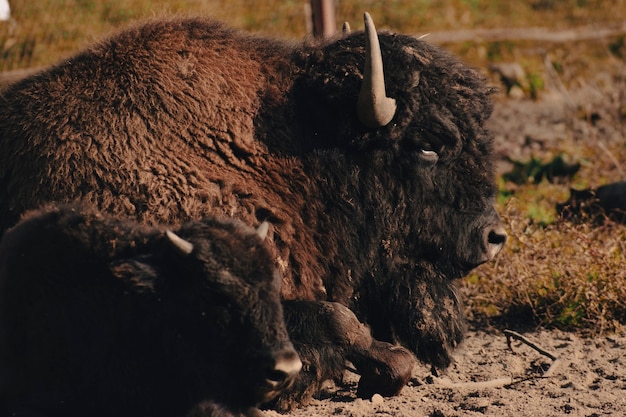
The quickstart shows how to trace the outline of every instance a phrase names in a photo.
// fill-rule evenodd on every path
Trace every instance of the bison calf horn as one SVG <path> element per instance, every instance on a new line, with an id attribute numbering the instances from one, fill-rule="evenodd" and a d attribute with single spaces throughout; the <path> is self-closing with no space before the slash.
<path id="1" fill-rule="evenodd" d="M 364 73 L 362 86 L 358 98 L 357 111 L 359 119 L 366 127 L 374 128 L 386 126 L 390 122 L 394 116 L 397 108 L 395 99 L 386 96 L 382 56 L 378 36 L 373 22 L 370 15 L 366 12 L 364 16 L 366 40 L 366 52 Z"/>
<path id="2" fill-rule="evenodd" d="M 177 251 L 184 256 L 187 256 L 191 254 L 193 250 L 193 244 L 190 242 L 180 237 L 171 231 L 167 230 L 166 235 Z"/>

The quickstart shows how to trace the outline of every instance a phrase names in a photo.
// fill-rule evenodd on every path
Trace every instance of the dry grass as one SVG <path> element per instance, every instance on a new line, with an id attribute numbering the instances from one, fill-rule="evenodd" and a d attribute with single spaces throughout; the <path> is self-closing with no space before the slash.
<path id="1" fill-rule="evenodd" d="M 495 263 L 485 265 L 469 276 L 464 285 L 470 315 L 476 318 L 501 319 L 514 322 L 530 318 L 535 323 L 598 332 L 614 330 L 626 323 L 626 226 L 609 223 L 597 229 L 586 223 L 576 225 L 559 220 L 553 205 L 567 199 L 569 187 L 595 186 L 625 177 L 626 153 L 623 143 L 599 149 L 596 140 L 588 143 L 581 142 L 542 151 L 537 157 L 546 160 L 562 152 L 574 156 L 584 164 L 581 171 L 572 179 L 558 183 L 543 182 L 518 185 L 501 180 L 500 210 L 509 229 L 510 241 Z M 241 28 L 296 39 L 306 35 L 303 7 L 304 0 L 107 0 L 39 0 L 35 2 L 13 1 L 13 21 L 6 23 L 0 22 L 0 71 L 45 66 L 58 61 L 117 28 L 135 20 L 168 13 L 189 13 L 215 16 Z M 626 2 L 614 0 L 535 0 L 524 2 L 477 0 L 397 0 L 377 1 L 338 0 L 337 15 L 339 21 L 349 21 L 355 29 L 361 26 L 361 17 L 364 10 L 371 12 L 380 28 L 390 28 L 406 33 L 416 33 L 465 28 L 547 27 L 564 28 L 595 23 L 606 24 L 624 21 L 626 17 Z M 527 72 L 529 88 L 541 88 L 551 81 L 546 74 L 546 57 L 565 87 L 576 88 L 594 70 L 616 64 L 624 68 L 623 59 L 626 54 L 626 40 L 619 38 L 583 45 L 540 45 L 523 42 L 492 42 L 476 41 L 445 45 L 468 62 L 485 68 L 489 62 L 519 61 Z M 614 106 L 615 123 L 623 123 L 626 105 L 616 102 Z M 626 94 L 620 84 L 619 100 Z M 580 110 L 582 118 L 588 109 Z"/>
<path id="2" fill-rule="evenodd" d="M 583 189 L 625 179 L 626 157 L 626 140 L 617 140 L 607 145 L 601 143 L 603 138 L 588 134 L 583 141 L 564 140 L 557 148 L 549 146 L 536 154 L 535 158 L 548 162 L 557 154 L 573 155 L 582 167 L 573 177 L 556 179 L 551 182 L 544 178 L 538 184 L 531 180 L 520 185 L 500 179 L 501 196 L 498 200 L 499 210 L 510 234 L 507 244 L 494 262 L 482 266 L 468 276 L 463 286 L 469 316 L 479 321 L 483 320 L 511 325 L 538 324 L 593 334 L 623 330 L 626 320 L 626 225 L 605 218 L 601 225 L 594 219 L 583 216 L 575 221 L 564 220 L 557 212 L 556 205 L 568 200 L 570 188 Z M 605 113 L 619 113 L 621 107 L 620 102 L 607 100 Z M 583 121 L 589 128 L 593 131 L 591 124 Z"/>
<path id="3" fill-rule="evenodd" d="M 626 226 L 609 222 L 601 227 L 593 227 L 589 223 L 573 224 L 561 220 L 544 227 L 527 216 L 526 203 L 513 198 L 505 206 L 503 212 L 504 221 L 508 224 L 510 236 L 506 249 L 495 262 L 484 266 L 467 278 L 465 285 L 470 313 L 475 318 L 496 318 L 509 323 L 535 323 L 569 329 L 577 328 L 594 334 L 620 329 L 626 319 L 626 272 L 623 267 L 626 260 Z"/>

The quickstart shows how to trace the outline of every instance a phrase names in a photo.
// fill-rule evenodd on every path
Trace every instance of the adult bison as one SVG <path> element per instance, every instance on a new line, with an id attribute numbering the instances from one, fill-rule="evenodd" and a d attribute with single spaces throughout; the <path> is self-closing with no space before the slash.
<path id="1" fill-rule="evenodd" d="M 239 32 L 214 21 L 200 18 L 159 19 L 124 31 L 47 70 L 12 85 L 0 96 L 0 230 L 16 222 L 21 212 L 47 201 L 86 201 L 105 211 L 133 216 L 143 223 L 170 222 L 221 214 L 252 224 L 270 222 L 269 242 L 283 278 L 283 300 L 331 300 L 347 306 L 371 327 L 374 338 L 404 344 L 425 361 L 439 367 L 450 364 L 452 350 L 463 337 L 463 313 L 454 280 L 495 256 L 507 238 L 492 202 L 496 191 L 492 163 L 492 138 L 484 125 L 492 110 L 491 91 L 483 76 L 440 49 L 413 37 L 377 31 L 366 13 L 366 30 L 328 41 L 296 44 Z"/>
<path id="2" fill-rule="evenodd" d="M 578 222 L 579 221 L 589 220 L 596 224 L 600 224 L 609 219 L 617 222 L 626 223 L 626 181 L 619 181 L 594 188 L 580 190 L 574 189 L 570 189 L 570 197 L 568 201 L 556 205 L 557 212 L 565 219 Z"/>
<path id="3" fill-rule="evenodd" d="M 288 337 L 280 301 L 280 280 L 269 251 L 255 231 L 237 221 L 209 219 L 189 222 L 172 232 L 160 227 L 141 226 L 132 221 L 119 220 L 77 207 L 53 206 L 30 214 L 4 236 L 0 245 L 0 414 L 4 416 L 186 416 L 193 410 L 198 415 L 255 415 L 255 406 L 272 399 L 291 384 L 301 367 L 301 362 Z"/>

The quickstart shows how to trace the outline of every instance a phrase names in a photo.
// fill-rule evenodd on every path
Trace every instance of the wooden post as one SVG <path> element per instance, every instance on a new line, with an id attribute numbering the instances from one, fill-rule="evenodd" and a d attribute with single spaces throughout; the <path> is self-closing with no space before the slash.
<path id="1" fill-rule="evenodd" d="M 316 37 L 328 37 L 333 36 L 336 32 L 336 28 L 335 5 L 334 0 L 310 0 L 311 7 L 313 34 Z"/>
<path id="2" fill-rule="evenodd" d="M 8 0 L 0 0 L 0 21 L 7 21 L 11 19 L 10 6 Z"/>

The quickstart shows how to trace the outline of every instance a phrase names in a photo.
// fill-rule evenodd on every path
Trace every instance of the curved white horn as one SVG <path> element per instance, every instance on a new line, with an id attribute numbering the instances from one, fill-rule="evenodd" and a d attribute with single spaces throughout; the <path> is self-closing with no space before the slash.
<path id="1" fill-rule="evenodd" d="M 395 99 L 387 97 L 385 88 L 382 55 L 377 33 L 373 22 L 370 15 L 366 12 L 364 16 L 366 40 L 366 57 L 363 82 L 358 99 L 357 109 L 359 120 L 368 127 L 373 128 L 385 126 L 391 121 L 395 114 L 397 108 Z"/>
<path id="2" fill-rule="evenodd" d="M 343 35 L 347 35 L 351 33 L 351 29 L 350 25 L 348 21 L 345 21 L 342 26 L 342 33 Z"/>
<path id="3" fill-rule="evenodd" d="M 191 254 L 193 250 L 193 244 L 190 242 L 180 237 L 171 231 L 167 230 L 166 235 L 177 251 L 184 256 L 187 256 Z"/>

